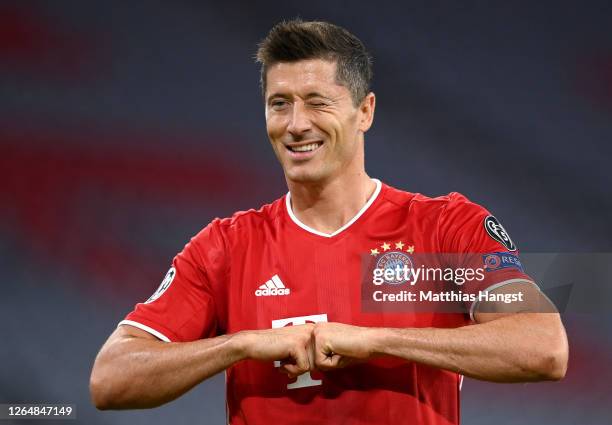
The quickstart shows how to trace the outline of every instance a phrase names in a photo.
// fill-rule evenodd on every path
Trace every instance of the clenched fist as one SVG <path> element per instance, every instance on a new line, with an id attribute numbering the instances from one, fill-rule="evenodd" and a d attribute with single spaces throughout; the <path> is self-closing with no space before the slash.
<path id="1" fill-rule="evenodd" d="M 298 325 L 266 330 L 244 331 L 239 333 L 246 358 L 264 361 L 281 361 L 280 371 L 291 377 L 295 377 L 309 371 L 319 370 L 324 371 L 345 367 L 356 362 L 367 360 L 375 355 L 374 344 L 378 329 L 374 328 L 361 327 L 338 323 L 320 322 L 316 324 Z"/>
<path id="2" fill-rule="evenodd" d="M 315 368 L 324 371 L 344 367 L 353 363 L 367 360 L 375 355 L 373 342 L 376 335 L 376 328 L 361 327 L 332 322 L 328 323 L 318 323 L 314 326 L 313 335 L 314 364 Z"/>
<path id="3" fill-rule="evenodd" d="M 282 370 L 291 377 L 295 377 L 315 368 L 312 358 L 312 335 L 314 324 L 303 324 L 305 325 L 288 326 L 280 328 L 264 330 L 247 331 L 243 331 L 238 334 L 241 339 L 241 345 L 246 358 L 264 361 L 282 361 Z"/>

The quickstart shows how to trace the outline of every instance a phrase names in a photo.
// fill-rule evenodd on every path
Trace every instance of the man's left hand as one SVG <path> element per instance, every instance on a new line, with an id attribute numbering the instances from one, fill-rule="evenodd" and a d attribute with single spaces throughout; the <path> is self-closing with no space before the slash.
<path id="1" fill-rule="evenodd" d="M 356 362 L 365 361 L 374 355 L 372 348 L 372 339 L 374 336 L 375 329 L 331 322 L 320 322 L 315 325 L 312 336 L 312 341 L 314 352 L 314 359 L 316 368 L 323 371 L 345 367 Z"/>

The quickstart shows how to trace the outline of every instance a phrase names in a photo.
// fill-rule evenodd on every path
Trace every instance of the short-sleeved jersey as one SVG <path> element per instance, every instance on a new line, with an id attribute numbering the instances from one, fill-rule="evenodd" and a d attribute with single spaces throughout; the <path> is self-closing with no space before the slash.
<path id="1" fill-rule="evenodd" d="M 506 283 L 531 280 L 514 261 L 516 249 L 504 229 L 488 211 L 457 193 L 435 198 L 398 190 L 376 180 L 376 190 L 362 210 L 347 224 L 332 234 L 323 234 L 301 223 L 291 211 L 290 193 L 260 209 L 237 213 L 230 218 L 214 220 L 192 239 L 176 257 L 160 288 L 147 302 L 138 304 L 122 323 L 139 327 L 166 341 L 185 342 L 243 330 L 262 329 L 325 321 L 372 327 L 458 327 L 470 324 L 470 303 L 466 303 L 466 310 L 447 313 L 398 311 L 366 311 L 363 307 L 364 258 L 394 261 L 421 253 L 478 253 L 477 258 L 490 263 L 483 280 L 465 290 L 470 293 Z M 226 371 L 228 422 L 235 425 L 244 424 L 458 424 L 461 375 L 396 358 L 384 357 L 330 372 L 309 372 L 293 380 L 277 371 L 278 363 L 247 360 L 235 364 Z"/>

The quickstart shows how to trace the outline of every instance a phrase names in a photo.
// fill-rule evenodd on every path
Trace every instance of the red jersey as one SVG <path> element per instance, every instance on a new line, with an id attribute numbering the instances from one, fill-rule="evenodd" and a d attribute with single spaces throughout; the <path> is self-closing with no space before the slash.
<path id="1" fill-rule="evenodd" d="M 393 265 L 419 253 L 482 253 L 481 262 L 490 264 L 483 280 L 465 289 L 466 294 L 520 280 L 530 280 L 515 259 L 515 247 L 502 226 L 484 209 L 456 193 L 436 198 L 401 191 L 376 181 L 377 187 L 369 201 L 351 221 L 332 234 L 323 234 L 301 223 L 292 212 L 289 194 L 260 209 L 237 213 L 230 218 L 215 219 L 190 241 L 176 257 L 161 286 L 148 301 L 137 305 L 121 324 L 129 324 L 145 330 L 165 341 L 185 342 L 243 330 L 263 329 L 314 322 L 325 321 L 372 327 L 457 327 L 471 324 L 468 302 L 466 312 L 457 311 L 448 313 L 396 311 L 366 311 L 363 307 L 364 258 Z M 229 423 L 234 424 L 458 424 L 461 375 L 396 358 L 386 357 L 324 373 L 310 371 L 293 380 L 277 371 L 278 362 L 242 361 L 227 369 L 226 382 Z"/>

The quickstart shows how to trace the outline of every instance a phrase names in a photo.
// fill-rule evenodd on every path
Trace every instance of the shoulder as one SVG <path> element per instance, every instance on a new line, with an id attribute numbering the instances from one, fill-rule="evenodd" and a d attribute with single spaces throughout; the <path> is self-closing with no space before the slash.
<path id="1" fill-rule="evenodd" d="M 443 214 L 449 210 L 459 210 L 482 209 L 482 207 L 468 199 L 466 196 L 458 192 L 453 192 L 443 195 L 432 197 L 419 193 L 414 193 L 405 191 L 386 185 L 386 189 L 384 193 L 385 200 L 393 204 L 397 207 L 410 209 L 414 213 L 432 214 L 433 213 Z"/>
<path id="2" fill-rule="evenodd" d="M 261 207 L 242 211 L 238 211 L 227 217 L 214 219 L 195 236 L 195 240 L 215 233 L 224 238 L 231 237 L 237 233 L 254 230 L 273 223 L 280 217 L 284 207 L 285 196 L 282 197 L 270 203 L 262 205 Z"/>
<path id="3" fill-rule="evenodd" d="M 270 203 L 263 205 L 256 209 L 255 208 L 247 210 L 235 212 L 232 216 L 220 219 L 216 219 L 221 227 L 223 227 L 229 230 L 238 230 L 245 227 L 256 226 L 261 225 L 267 222 L 275 221 L 281 214 L 284 208 L 285 196 L 284 196 Z"/>

